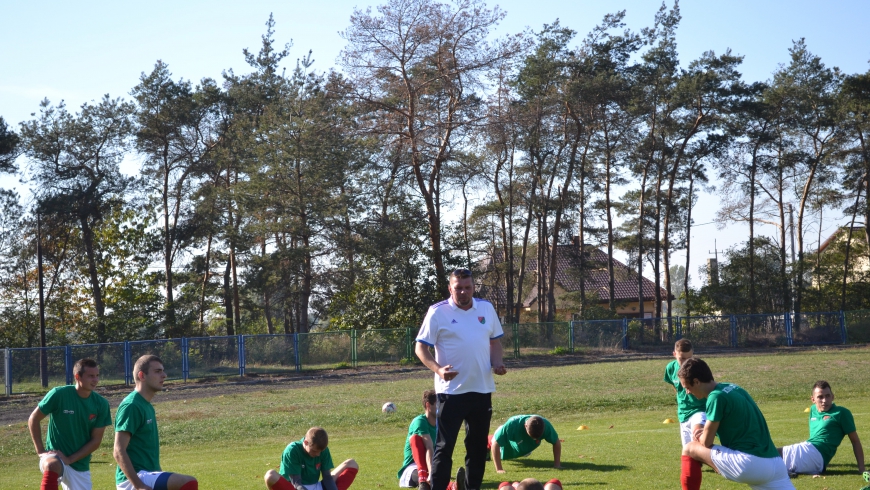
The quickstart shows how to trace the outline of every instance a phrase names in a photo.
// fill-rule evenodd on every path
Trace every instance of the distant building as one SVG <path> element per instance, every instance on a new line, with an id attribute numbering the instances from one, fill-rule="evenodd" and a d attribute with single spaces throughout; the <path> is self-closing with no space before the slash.
<path id="1" fill-rule="evenodd" d="M 595 247 L 586 246 L 584 261 L 585 274 L 581 276 L 579 248 L 576 243 L 556 246 L 556 271 L 555 280 L 556 318 L 560 320 L 571 320 L 580 310 L 581 277 L 585 276 L 584 281 L 586 297 L 605 309 L 609 308 L 609 277 L 607 265 L 608 255 Z M 638 293 L 638 277 L 636 271 L 613 258 L 614 274 L 614 295 L 617 315 L 634 319 L 640 316 Z M 504 263 L 503 255 L 499 250 L 481 264 L 484 273 L 477 281 L 477 295 L 492 302 L 503 317 L 506 312 L 507 302 L 504 279 L 500 275 L 498 266 Z M 522 300 L 522 309 L 531 317 L 537 313 L 538 288 L 536 282 L 538 263 L 536 257 L 527 258 L 526 271 L 526 284 Z M 652 317 L 655 310 L 655 283 L 641 276 L 645 317 Z M 667 298 L 666 290 L 659 288 L 662 300 Z M 519 267 L 519 258 L 514 258 Z"/>
<path id="2" fill-rule="evenodd" d="M 866 236 L 864 227 L 855 226 L 852 231 L 852 238 L 850 250 L 849 267 L 850 273 L 847 279 L 850 282 L 860 280 L 857 278 L 866 277 L 870 272 L 870 258 L 867 254 L 867 249 Z M 827 254 L 844 253 L 849 231 L 849 227 L 838 227 L 820 246 L 816 253 L 823 259 Z M 815 287 L 818 279 L 816 275 L 807 270 L 807 274 Z"/>

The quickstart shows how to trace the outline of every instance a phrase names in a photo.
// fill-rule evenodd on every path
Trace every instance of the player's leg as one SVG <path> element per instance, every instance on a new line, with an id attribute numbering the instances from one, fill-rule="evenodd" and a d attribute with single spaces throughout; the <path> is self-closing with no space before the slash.
<path id="1" fill-rule="evenodd" d="M 683 447 L 681 462 L 681 485 L 683 490 L 699 490 L 701 484 L 702 474 L 702 470 L 701 463 L 705 463 L 715 469 L 717 469 L 711 458 L 711 450 L 698 441 L 691 441 Z"/>
<path id="2" fill-rule="evenodd" d="M 457 395 L 437 394 L 437 433 L 433 458 L 429 479 L 433 490 L 447 490 L 452 474 L 452 457 L 456 441 L 466 415 L 466 394 Z"/>
<path id="3" fill-rule="evenodd" d="M 264 480 L 267 487 L 272 490 L 295 490 L 294 486 L 280 474 L 274 470 L 269 469 L 264 476 Z"/>
<path id="4" fill-rule="evenodd" d="M 466 455 L 467 488 L 474 490 L 480 489 L 485 471 L 487 450 L 487 442 L 492 414 L 491 393 L 467 393 L 470 397 L 471 408 L 466 416 L 466 435 L 465 439 Z"/>
<path id="5" fill-rule="evenodd" d="M 60 481 L 60 488 L 63 490 L 92 490 L 93 488 L 90 471 L 78 471 L 70 467 L 64 466 L 63 475 Z"/>
<path id="6" fill-rule="evenodd" d="M 353 482 L 358 472 L 359 468 L 358 463 L 353 459 L 349 459 L 344 461 L 335 468 L 333 469 L 331 473 L 334 479 L 338 490 L 347 490 Z"/>
<path id="7" fill-rule="evenodd" d="M 175 473 L 167 473 L 170 475 L 166 480 L 166 484 L 165 486 L 166 490 L 198 490 L 198 481 L 192 476 Z M 153 486 L 154 490 L 160 489 L 160 486 Z"/>
<path id="8" fill-rule="evenodd" d="M 699 489 L 702 481 L 702 469 L 700 461 L 691 457 L 686 456 L 684 452 L 681 458 L 681 473 L 680 480 L 683 489 Z M 681 424 L 681 441 L 684 449 L 690 443 L 696 440 L 696 435 L 702 431 L 706 421 L 706 415 L 703 411 L 694 414 L 687 420 Z"/>
<path id="9" fill-rule="evenodd" d="M 824 468 L 824 461 L 822 456 L 816 448 L 811 444 L 806 442 L 796 444 L 782 447 L 778 449 L 783 460 L 787 471 L 788 475 L 807 474 L 816 475 L 821 473 Z"/>
<path id="10" fill-rule="evenodd" d="M 40 486 L 40 490 L 58 490 L 59 486 L 59 479 L 63 476 L 65 466 L 58 456 L 54 454 L 44 454 L 40 456 L 39 467 L 40 472 L 44 475 Z"/>
<path id="11" fill-rule="evenodd" d="M 416 434 L 409 437 L 409 444 L 411 449 L 414 462 L 417 466 L 418 482 L 428 482 L 429 478 L 429 471 L 427 459 L 427 451 L 424 439 L 419 435 Z"/>

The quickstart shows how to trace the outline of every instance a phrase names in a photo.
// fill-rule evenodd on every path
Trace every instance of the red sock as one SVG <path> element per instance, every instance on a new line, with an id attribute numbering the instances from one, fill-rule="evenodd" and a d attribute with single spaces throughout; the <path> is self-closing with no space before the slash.
<path id="1" fill-rule="evenodd" d="M 455 481 L 450 481 L 447 487 L 447 490 L 456 490 L 456 485 Z"/>
<path id="2" fill-rule="evenodd" d="M 336 486 L 338 490 L 347 490 L 353 482 L 359 470 L 355 468 L 346 468 L 341 472 L 335 480 Z"/>
<path id="3" fill-rule="evenodd" d="M 547 484 L 553 484 L 557 485 L 560 489 L 563 487 L 561 482 L 557 479 L 552 479 L 548 481 Z"/>
<path id="4" fill-rule="evenodd" d="M 688 456 L 684 455 L 681 458 L 681 484 L 682 490 L 700 490 L 702 478 L 702 470 L 701 463 Z"/>
<path id="5" fill-rule="evenodd" d="M 418 477 L 418 481 L 428 481 L 429 474 L 426 457 L 426 448 L 425 443 L 421 436 L 417 435 L 411 435 L 409 442 L 415 464 L 417 465 Z"/>
<path id="6" fill-rule="evenodd" d="M 181 490 L 198 490 L 198 482 L 197 480 L 193 480 L 183 485 L 180 489 Z"/>
<path id="7" fill-rule="evenodd" d="M 272 485 L 271 490 L 295 490 L 294 485 L 281 476 L 276 483 Z"/>
<path id="8" fill-rule="evenodd" d="M 58 484 L 59 474 L 52 471 L 45 471 L 41 485 L 39 490 L 58 490 Z"/>

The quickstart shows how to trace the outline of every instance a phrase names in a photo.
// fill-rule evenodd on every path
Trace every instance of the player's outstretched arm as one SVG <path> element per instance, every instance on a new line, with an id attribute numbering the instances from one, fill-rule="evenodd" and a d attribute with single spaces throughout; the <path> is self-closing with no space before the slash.
<path id="1" fill-rule="evenodd" d="M 553 446 L 554 469 L 561 469 L 561 448 L 562 450 L 561 440 L 558 440 Z"/>
<path id="2" fill-rule="evenodd" d="M 859 472 L 863 474 L 866 470 L 864 459 L 863 447 L 856 430 L 852 432 L 848 434 L 848 436 L 853 447 L 853 451 L 855 456 Z"/>
<path id="3" fill-rule="evenodd" d="M 426 455 L 425 455 L 427 467 L 431 472 L 432 466 L 432 462 L 434 455 L 434 444 L 429 434 L 424 434 L 420 436 L 423 439 L 426 450 Z"/>
<path id="4" fill-rule="evenodd" d="M 505 473 L 505 470 L 503 468 L 500 455 L 500 447 L 498 443 L 493 438 L 491 445 L 491 458 L 493 462 L 495 469 L 499 473 Z"/>
<path id="5" fill-rule="evenodd" d="M 76 462 L 94 452 L 101 444 L 105 431 L 105 427 L 92 428 L 90 440 L 77 451 L 67 457 L 67 464 Z"/>
<path id="6" fill-rule="evenodd" d="M 135 490 L 154 490 L 149 486 L 144 484 L 139 477 L 126 450 L 129 444 L 131 437 L 131 433 L 126 431 L 116 431 L 115 436 L 113 455 L 118 465 L 128 480 Z"/>

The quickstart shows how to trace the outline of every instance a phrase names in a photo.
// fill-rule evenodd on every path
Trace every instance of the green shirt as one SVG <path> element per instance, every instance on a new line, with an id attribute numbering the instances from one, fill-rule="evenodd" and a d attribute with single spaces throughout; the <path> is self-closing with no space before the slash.
<path id="1" fill-rule="evenodd" d="M 696 413 L 705 411 L 706 401 L 698 399 L 694 396 L 686 392 L 679 380 L 678 373 L 680 366 L 679 362 L 675 359 L 666 366 L 664 374 L 664 382 L 674 386 L 676 390 L 677 412 L 680 423 L 687 421 L 690 417 Z"/>
<path id="2" fill-rule="evenodd" d="M 824 466 L 826 467 L 835 454 L 838 447 L 844 436 L 856 431 L 854 420 L 852 414 L 848 409 L 833 404 L 827 412 L 819 412 L 814 404 L 812 407 L 809 418 L 809 429 L 810 437 L 807 442 L 811 443 L 821 454 L 824 460 Z"/>
<path id="3" fill-rule="evenodd" d="M 731 449 L 764 458 L 773 458 L 779 456 L 771 437 L 763 415 L 750 395 L 738 385 L 729 383 L 718 383 L 713 391 L 708 395 L 706 403 L 706 415 L 708 420 L 720 423 L 717 432 L 721 445 Z"/>
<path id="4" fill-rule="evenodd" d="M 68 457 L 83 447 L 91 438 L 91 432 L 95 429 L 111 425 L 111 418 L 108 401 L 103 397 L 95 392 L 91 392 L 87 398 L 81 398 L 73 384 L 54 388 L 47 393 L 38 406 L 39 410 L 45 415 L 50 416 L 47 432 L 45 448 L 49 450 L 57 450 Z M 69 465 L 77 471 L 89 471 L 89 465 L 91 458 L 90 454 Z"/>
<path id="5" fill-rule="evenodd" d="M 421 436 L 426 435 L 430 436 L 433 446 L 437 436 L 437 429 L 435 425 L 430 425 L 425 414 L 421 414 L 413 419 L 409 427 L 404 449 L 404 458 L 402 467 L 397 474 L 397 478 L 401 478 L 402 474 L 408 466 L 414 462 L 410 441 L 412 435 L 417 435 Z"/>
<path id="6" fill-rule="evenodd" d="M 317 483 L 320 479 L 322 471 L 331 471 L 334 467 L 332 459 L 328 448 L 324 448 L 322 452 L 316 457 L 312 457 L 306 452 L 303 443 L 304 439 L 296 441 L 289 444 L 284 450 L 280 467 L 279 472 L 285 479 L 290 480 L 289 475 L 300 475 L 301 480 L 303 485 L 309 485 Z"/>
<path id="7" fill-rule="evenodd" d="M 129 432 L 131 436 L 126 451 L 136 472 L 145 470 L 151 472 L 162 471 L 159 461 L 159 453 L 160 449 L 158 428 L 153 405 L 143 397 L 137 391 L 133 391 L 121 402 L 116 413 L 115 432 Z M 120 466 L 116 466 L 116 485 L 128 480 Z"/>
<path id="8" fill-rule="evenodd" d="M 543 439 L 552 444 L 556 444 L 559 436 L 549 421 L 542 417 L 544 425 L 544 431 L 542 435 L 542 439 L 534 439 L 529 436 L 525 427 L 526 420 L 536 415 L 518 415 L 510 418 L 497 430 L 493 437 L 500 447 L 501 459 L 506 460 L 514 459 L 528 454 L 537 449 Z"/>

